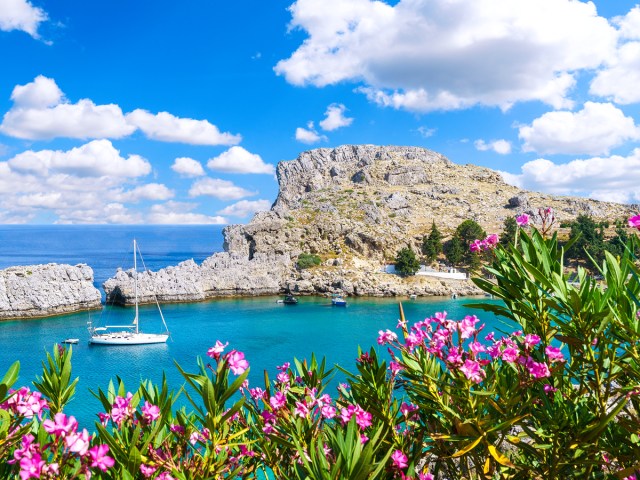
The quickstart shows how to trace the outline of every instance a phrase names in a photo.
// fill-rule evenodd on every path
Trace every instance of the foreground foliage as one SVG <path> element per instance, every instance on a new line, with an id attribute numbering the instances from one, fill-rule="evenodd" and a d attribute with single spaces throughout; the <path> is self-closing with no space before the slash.
<path id="1" fill-rule="evenodd" d="M 475 278 L 476 285 L 503 302 L 471 305 L 498 315 L 505 320 L 505 333 L 486 332 L 476 315 L 454 320 L 443 311 L 409 325 L 400 307 L 398 329 L 378 332 L 378 347 L 360 351 L 354 372 L 328 366 L 317 358 L 280 365 L 274 380 L 265 373 L 263 386 L 248 386 L 249 363 L 243 354 L 218 341 L 193 373 L 177 367 L 185 379 L 185 390 L 171 393 L 164 380 L 160 386 L 145 382 L 130 392 L 119 379 L 96 394 L 104 407 L 91 435 L 63 412 L 76 387 L 71 378 L 71 351 L 56 347 L 43 366 L 43 375 L 34 381 L 35 392 L 25 387 L 13 391 L 19 365 L 12 365 L 0 384 L 0 478 L 200 479 L 205 478 L 353 479 L 498 479 L 635 478 L 640 466 L 640 318 L 640 273 L 633 254 L 637 247 L 635 236 L 619 258 L 607 252 L 597 268 L 605 281 L 599 283 L 579 269 L 577 282 L 569 282 L 557 236 L 526 227 L 528 220 L 520 218 L 514 242 L 503 247 L 494 236 L 472 242 L 473 248 L 492 256 L 491 280 Z M 186 395 L 191 408 L 176 408 L 177 395 Z M 336 392 L 328 388 L 337 372 L 344 377 Z"/>

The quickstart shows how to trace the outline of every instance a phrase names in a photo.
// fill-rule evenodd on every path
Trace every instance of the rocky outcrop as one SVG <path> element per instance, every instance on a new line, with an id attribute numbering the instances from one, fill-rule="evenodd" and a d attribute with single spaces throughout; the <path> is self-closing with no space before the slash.
<path id="1" fill-rule="evenodd" d="M 355 295 L 428 295 L 471 294 L 479 292 L 469 280 L 442 280 L 420 277 L 405 279 L 380 272 L 384 264 L 391 262 L 400 248 L 408 246 L 418 253 L 422 239 L 434 221 L 446 237 L 465 219 L 474 219 L 489 232 L 500 232 L 505 218 L 525 213 L 535 216 L 540 207 L 553 207 L 558 221 L 571 220 L 583 213 L 599 218 L 613 219 L 625 218 L 634 213 L 630 206 L 579 198 L 563 197 L 525 191 L 504 182 L 500 173 L 482 167 L 455 164 L 438 153 L 423 148 L 363 145 L 348 145 L 332 149 L 319 149 L 303 152 L 295 161 L 279 162 L 277 169 L 279 193 L 271 211 L 258 213 L 247 225 L 230 225 L 224 229 L 224 253 L 216 254 L 199 266 L 191 261 L 140 276 L 141 294 L 146 302 L 155 294 L 162 301 L 192 301 L 223 295 L 252 295 L 290 291 L 309 294 L 340 291 Z M 130 303 L 132 296 L 132 277 L 130 272 L 120 272 L 105 284 L 107 295 L 124 303 Z M 294 262 L 302 252 L 321 255 L 323 265 L 299 272 Z"/>
<path id="2" fill-rule="evenodd" d="M 82 264 L 76 266 L 56 264 L 13 267 L 0 271 L 0 319 L 8 319 L 34 317 L 42 317 L 74 312 L 80 310 L 100 308 L 101 304 L 101 293 L 93 284 L 93 271 L 89 266 Z"/>
<path id="3" fill-rule="evenodd" d="M 186 302 L 199 301 L 218 296 L 279 294 L 290 270 L 291 262 L 289 255 L 269 255 L 259 254 L 250 259 L 247 255 L 225 253 L 216 254 L 208 258 L 200 266 L 191 260 L 156 271 L 138 272 L 138 298 L 140 303 L 167 302 Z M 134 272 L 119 270 L 114 277 L 106 281 L 103 286 L 107 296 L 107 301 L 122 304 L 132 304 L 134 300 Z"/>

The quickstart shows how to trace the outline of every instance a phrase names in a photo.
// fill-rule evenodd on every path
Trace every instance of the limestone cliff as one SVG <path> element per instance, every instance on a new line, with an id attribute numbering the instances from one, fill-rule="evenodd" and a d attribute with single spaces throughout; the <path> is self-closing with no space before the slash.
<path id="1" fill-rule="evenodd" d="M 556 196 L 524 191 L 505 183 L 499 173 L 483 167 L 455 164 L 436 152 L 416 147 L 387 147 L 368 145 L 348 145 L 332 149 L 318 149 L 304 152 L 294 161 L 280 162 L 277 168 L 279 193 L 271 211 L 258 213 L 247 225 L 230 225 L 224 229 L 224 253 L 214 255 L 200 266 L 190 262 L 141 276 L 142 294 L 147 301 L 155 292 L 161 301 L 182 301 L 199 300 L 219 295 L 276 293 L 287 290 L 303 293 L 317 293 L 339 291 L 357 295 L 434 295 L 479 293 L 470 282 L 427 278 L 404 279 L 381 272 L 382 266 L 394 257 L 399 248 L 409 246 L 416 251 L 434 221 L 445 235 L 450 234 L 464 219 L 474 219 L 490 232 L 499 232 L 506 217 L 524 213 L 535 215 L 539 207 L 552 207 L 559 221 L 571 220 L 583 212 L 597 218 L 622 218 L 633 213 L 630 206 L 579 198 Z M 121 272 L 105 284 L 107 294 L 125 303 L 131 303 L 132 275 Z M 325 259 L 322 266 L 300 272 L 295 267 L 295 260 L 301 252 L 316 253 Z"/>
<path id="2" fill-rule="evenodd" d="M 76 266 L 55 264 L 13 267 L 0 271 L 0 319 L 40 317 L 69 313 L 81 310 L 99 308 L 101 304 L 101 293 L 93 284 L 93 271 L 89 266 L 82 264 Z"/>

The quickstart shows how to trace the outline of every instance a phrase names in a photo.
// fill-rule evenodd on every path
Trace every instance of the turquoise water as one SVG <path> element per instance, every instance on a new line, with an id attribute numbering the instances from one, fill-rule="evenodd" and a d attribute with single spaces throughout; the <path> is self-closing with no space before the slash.
<path id="1" fill-rule="evenodd" d="M 229 347 L 243 351 L 251 365 L 250 384 L 262 387 L 264 369 L 274 376 L 277 366 L 294 358 L 309 358 L 312 352 L 326 357 L 329 365 L 337 363 L 353 371 L 358 346 L 368 349 L 376 343 L 378 329 L 395 328 L 398 317 L 398 299 L 348 298 L 348 308 L 332 307 L 328 298 L 302 296 L 298 305 L 288 306 L 276 303 L 276 297 L 222 299 L 199 303 L 164 305 L 162 309 L 172 336 L 166 345 L 92 347 L 88 343 L 87 322 L 103 323 L 105 313 L 90 312 L 43 319 L 0 322 L 0 375 L 17 359 L 22 363 L 19 385 L 28 385 L 41 371 L 41 364 L 55 343 L 70 337 L 80 338 L 80 344 L 73 346 L 73 375 L 80 377 L 76 397 L 67 408 L 68 413 L 75 415 L 83 426 L 91 430 L 101 405 L 89 392 L 107 388 L 109 380 L 119 375 L 133 391 L 144 378 L 158 383 L 165 371 L 171 388 L 178 389 L 182 384 L 182 379 L 173 363 L 177 361 L 186 371 L 196 371 L 196 356 L 205 357 L 207 349 L 218 340 L 229 343 Z M 220 248 L 222 243 L 221 228 L 208 226 L 0 226 L 0 267 L 50 262 L 87 263 L 94 269 L 97 286 L 112 275 L 119 266 L 130 268 L 131 239 L 137 237 L 148 267 L 155 269 L 192 258 L 199 262 Z M 450 318 L 461 319 L 465 314 L 476 313 L 489 329 L 502 328 L 502 324 L 490 314 L 463 308 L 469 299 L 435 298 L 403 299 L 407 321 L 414 322 L 446 309 Z M 143 306 L 141 310 L 141 326 L 146 332 L 161 331 L 155 307 Z M 114 307 L 108 310 L 108 324 L 129 324 L 133 316 L 133 308 Z"/>
<path id="2" fill-rule="evenodd" d="M 73 374 L 80 377 L 77 389 L 77 398 L 68 406 L 68 412 L 75 415 L 83 425 L 92 426 L 100 405 L 88 390 L 106 389 L 109 379 L 119 375 L 130 389 L 137 387 L 139 381 L 146 378 L 158 383 L 165 370 L 171 388 L 179 388 L 183 381 L 174 364 L 175 359 L 186 371 L 196 371 L 196 356 L 205 357 L 207 349 L 218 340 L 229 343 L 230 347 L 244 352 L 251 366 L 250 385 L 261 387 L 264 369 L 272 376 L 276 373 L 275 367 L 294 358 L 309 358 L 312 352 L 325 357 L 330 365 L 337 363 L 353 371 L 358 345 L 366 349 L 376 344 L 378 329 L 395 328 L 398 317 L 398 299 L 349 298 L 348 308 L 332 307 L 329 299 L 318 297 L 302 297 L 298 305 L 288 306 L 276 303 L 276 296 L 238 299 L 224 299 L 200 303 L 164 305 L 162 309 L 171 332 L 171 340 L 165 345 L 131 346 L 93 346 L 88 344 L 87 320 L 98 321 L 100 313 L 85 313 L 38 320 L 0 322 L 0 368 L 3 372 L 15 359 L 21 362 L 20 385 L 28 385 L 41 370 L 41 363 L 54 344 L 68 337 L 81 338 L 80 344 L 73 346 Z M 459 319 L 471 312 L 463 307 L 466 299 L 405 299 L 403 305 L 408 321 L 415 322 L 445 309 L 451 318 Z M 154 319 L 155 307 L 141 307 L 141 324 L 150 331 L 159 329 Z M 110 315 L 110 322 L 131 322 L 132 308 L 116 308 Z M 497 319 L 481 312 L 472 312 L 479 315 L 489 328 L 502 328 Z"/>

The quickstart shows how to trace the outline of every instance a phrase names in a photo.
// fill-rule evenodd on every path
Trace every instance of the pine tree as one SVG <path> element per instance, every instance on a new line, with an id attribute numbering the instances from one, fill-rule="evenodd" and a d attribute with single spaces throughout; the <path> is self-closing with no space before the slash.
<path id="1" fill-rule="evenodd" d="M 396 259 L 395 268 L 396 272 L 403 276 L 409 276 L 414 275 L 420 268 L 420 264 L 414 252 L 409 248 L 405 247 L 398 252 Z"/>
<path id="2" fill-rule="evenodd" d="M 503 226 L 503 230 L 502 234 L 500 238 L 500 244 L 506 247 L 510 244 L 513 244 L 515 241 L 517 229 L 517 223 L 514 217 L 510 216 L 505 219 Z"/>
<path id="3" fill-rule="evenodd" d="M 435 224 L 435 222 L 432 223 L 431 231 L 428 237 L 426 235 L 423 239 L 422 248 L 422 252 L 425 256 L 429 263 L 435 261 L 443 249 L 442 240 L 442 236 Z"/>
<path id="4" fill-rule="evenodd" d="M 445 244 L 445 255 L 449 263 L 453 265 L 459 265 L 462 261 L 464 257 L 465 253 L 465 249 L 463 245 L 462 241 L 459 236 L 455 236 Z"/>

